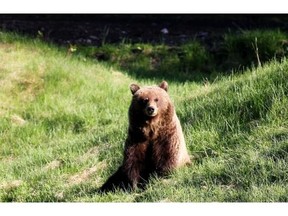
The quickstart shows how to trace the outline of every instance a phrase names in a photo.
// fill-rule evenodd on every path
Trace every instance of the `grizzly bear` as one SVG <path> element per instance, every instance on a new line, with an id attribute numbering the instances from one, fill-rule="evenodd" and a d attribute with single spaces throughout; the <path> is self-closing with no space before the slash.
<path id="1" fill-rule="evenodd" d="M 179 167 L 191 163 L 187 150 L 181 126 L 173 105 L 167 92 L 168 88 L 168 83 L 164 81 L 158 86 L 151 86 L 141 87 L 136 84 L 131 84 L 130 88 L 132 95 L 132 99 L 128 114 L 129 120 L 128 135 L 125 143 L 124 158 L 123 162 L 119 169 L 108 179 L 100 189 L 101 192 L 113 191 L 117 188 L 128 189 L 134 189 L 145 184 L 152 173 L 162 176 Z"/>

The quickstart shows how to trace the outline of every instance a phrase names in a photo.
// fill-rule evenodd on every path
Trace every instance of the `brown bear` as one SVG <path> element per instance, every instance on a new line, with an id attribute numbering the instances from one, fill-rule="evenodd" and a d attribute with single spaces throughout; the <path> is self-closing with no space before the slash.
<path id="1" fill-rule="evenodd" d="M 131 84 L 130 89 L 133 96 L 128 114 L 129 118 L 129 122 L 128 135 L 125 143 L 124 158 L 123 162 L 119 169 L 108 179 L 100 189 L 101 192 L 113 190 L 117 188 L 128 189 L 134 189 L 138 186 L 144 186 L 150 175 L 154 174 L 162 176 L 179 167 L 191 163 L 187 150 L 181 126 L 173 105 L 167 92 L 168 88 L 168 82 L 164 81 L 158 86 L 151 86 L 141 87 L 136 84 Z"/>

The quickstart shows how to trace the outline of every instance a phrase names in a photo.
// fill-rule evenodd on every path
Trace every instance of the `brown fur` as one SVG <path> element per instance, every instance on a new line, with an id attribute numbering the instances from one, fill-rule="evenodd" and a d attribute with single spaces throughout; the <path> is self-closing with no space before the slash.
<path id="1" fill-rule="evenodd" d="M 128 135 L 125 143 L 124 158 L 122 165 L 105 183 L 100 190 L 105 191 L 113 190 L 118 187 L 127 189 L 136 187 L 146 182 L 151 174 L 165 175 L 174 169 L 184 165 L 190 163 L 190 158 L 187 151 L 181 126 L 178 118 L 175 112 L 174 107 L 167 92 L 168 88 L 168 83 L 164 81 L 158 86 L 149 86 L 140 88 L 137 84 L 131 84 L 130 89 L 133 96 L 128 114 L 129 118 L 129 122 Z"/>

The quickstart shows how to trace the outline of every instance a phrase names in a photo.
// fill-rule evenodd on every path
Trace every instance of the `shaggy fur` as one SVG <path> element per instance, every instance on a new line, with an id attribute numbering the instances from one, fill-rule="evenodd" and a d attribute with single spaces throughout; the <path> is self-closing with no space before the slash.
<path id="1" fill-rule="evenodd" d="M 168 83 L 164 81 L 158 86 L 153 86 L 141 87 L 135 84 L 130 84 L 130 89 L 133 96 L 128 114 L 129 118 L 129 122 L 128 135 L 125 143 L 124 158 L 123 162 L 119 169 L 112 175 L 100 189 L 100 191 L 109 191 L 118 188 L 128 189 L 130 188 L 134 189 L 138 186 L 143 186 L 151 174 L 164 175 L 176 168 L 190 163 L 190 158 L 187 151 L 181 126 L 178 118 L 176 114 L 172 103 L 167 92 L 168 88 Z"/>

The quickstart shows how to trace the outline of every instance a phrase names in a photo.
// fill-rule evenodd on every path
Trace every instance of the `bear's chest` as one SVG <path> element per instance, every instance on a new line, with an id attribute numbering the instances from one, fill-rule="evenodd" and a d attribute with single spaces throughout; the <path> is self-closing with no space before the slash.
<path id="1" fill-rule="evenodd" d="M 151 123 L 147 121 L 143 126 L 139 127 L 139 129 L 144 137 L 148 140 L 151 140 L 156 139 L 159 133 L 158 134 L 159 128 L 159 126 L 154 124 L 151 124 Z"/>

